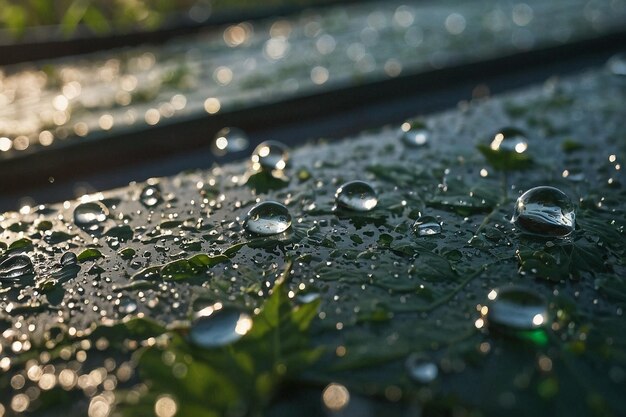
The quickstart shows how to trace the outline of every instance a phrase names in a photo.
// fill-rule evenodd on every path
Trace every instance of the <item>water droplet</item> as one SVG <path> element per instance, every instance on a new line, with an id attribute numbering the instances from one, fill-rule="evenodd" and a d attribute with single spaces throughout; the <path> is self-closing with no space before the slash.
<path id="1" fill-rule="evenodd" d="M 532 290 L 521 287 L 512 286 L 490 291 L 488 297 L 491 301 L 487 314 L 488 323 L 492 326 L 498 326 L 518 330 L 530 330 L 539 328 L 545 326 L 548 318 L 547 303 L 543 297 L 538 293 Z"/>
<path id="2" fill-rule="evenodd" d="M 308 293 L 304 293 L 298 294 L 296 298 L 299 302 L 303 304 L 307 304 L 317 300 L 320 298 L 320 294 L 315 292 L 310 292 Z"/>
<path id="3" fill-rule="evenodd" d="M 67 252 L 62 255 L 61 260 L 61 262 L 60 260 L 62 266 L 69 266 L 77 264 L 77 256 L 75 253 L 71 252 Z"/>
<path id="4" fill-rule="evenodd" d="M 429 139 L 429 132 L 423 125 L 419 124 L 413 124 L 406 122 L 401 125 L 400 132 L 400 136 L 404 144 L 409 147 L 419 147 L 423 146 L 427 144 Z"/>
<path id="5" fill-rule="evenodd" d="M 430 236 L 439 234 L 442 232 L 442 228 L 441 224 L 435 217 L 431 216 L 420 216 L 414 223 L 412 227 L 415 234 L 419 236 Z"/>
<path id="6" fill-rule="evenodd" d="M 276 141 L 267 141 L 258 145 L 253 152 L 251 158 L 253 170 L 258 171 L 262 170 L 269 171 L 274 171 L 276 170 L 281 171 L 286 168 L 289 158 L 289 153 L 285 145 Z"/>
<path id="7" fill-rule="evenodd" d="M 77 206 L 74 210 L 74 223 L 83 230 L 92 231 L 96 231 L 102 227 L 102 224 L 106 219 L 108 215 L 108 209 L 101 203 L 97 201 L 93 201 L 91 202 L 83 203 Z"/>
<path id="8" fill-rule="evenodd" d="M 118 309 L 121 314 L 131 314 L 135 312 L 138 308 L 137 304 L 134 300 L 130 299 L 124 299 L 120 301 L 118 308 Z"/>
<path id="9" fill-rule="evenodd" d="M 292 218 L 287 208 L 283 205 L 277 202 L 271 201 L 265 201 L 257 204 L 248 211 L 244 224 L 244 227 L 250 232 L 262 235 L 271 235 L 281 233 L 285 231 L 291 226 Z"/>
<path id="10" fill-rule="evenodd" d="M 411 378 L 417 382 L 423 384 L 427 384 L 435 380 L 438 375 L 438 369 L 437 365 L 423 355 L 416 353 L 412 353 L 407 359 L 405 365 L 408 373 Z"/>
<path id="11" fill-rule="evenodd" d="M 26 254 L 18 254 L 14 255 L 10 255 L 0 262 L 0 280 L 8 280 L 6 281 L 14 280 L 23 276 L 34 273 L 33 265 L 31 260 Z"/>
<path id="12" fill-rule="evenodd" d="M 233 127 L 225 127 L 216 134 L 212 146 L 212 150 L 215 155 L 222 156 L 228 154 L 226 153 L 240 152 L 248 148 L 249 142 L 247 134 L 241 129 Z"/>
<path id="13" fill-rule="evenodd" d="M 204 308 L 197 313 L 190 329 L 189 336 L 191 341 L 195 344 L 201 347 L 208 348 L 223 346 L 235 342 L 248 332 L 252 326 L 252 318 L 247 314 L 234 308 L 224 307 L 219 303 L 212 306 Z"/>
<path id="14" fill-rule="evenodd" d="M 626 79 L 626 53 L 619 53 L 610 58 L 607 62 L 607 67 L 612 74 L 621 78 Z"/>
<path id="15" fill-rule="evenodd" d="M 376 207 L 378 200 L 375 191 L 371 185 L 363 181 L 357 181 L 359 180 L 346 183 L 337 189 L 335 196 L 336 202 L 338 206 L 352 210 L 359 211 L 369 211 Z"/>
<path id="16" fill-rule="evenodd" d="M 512 153 L 523 154 L 528 149 L 527 136 L 523 131 L 514 127 L 506 127 L 497 132 L 490 144 L 490 149 L 497 152 L 506 153 Z"/>
<path id="17" fill-rule="evenodd" d="M 140 195 L 140 200 L 143 205 L 147 207 L 153 207 L 159 204 L 162 200 L 161 195 L 161 191 L 157 185 L 147 185 L 142 191 Z"/>
<path id="18" fill-rule="evenodd" d="M 512 221 L 516 226 L 524 232 L 535 235 L 550 237 L 564 237 L 572 233 L 575 227 L 575 209 L 574 205 L 568 196 L 561 191 L 553 187 L 545 186 L 539 186 L 531 189 L 527 191 L 518 198 L 516 203 Z"/>

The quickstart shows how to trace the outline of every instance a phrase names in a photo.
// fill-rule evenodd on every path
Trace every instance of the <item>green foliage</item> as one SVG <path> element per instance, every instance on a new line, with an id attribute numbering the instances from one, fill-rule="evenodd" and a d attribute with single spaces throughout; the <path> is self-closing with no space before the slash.
<path id="1" fill-rule="evenodd" d="M 294 307 L 287 295 L 286 287 L 279 283 L 273 289 L 272 294 L 265 302 L 260 313 L 254 317 L 251 330 L 241 339 L 232 345 L 223 348 L 207 349 L 198 347 L 189 342 L 182 330 L 168 333 L 167 342 L 137 352 L 136 358 L 141 376 L 150 382 L 151 390 L 149 396 L 144 396 L 139 404 L 123 404 L 121 408 L 124 415 L 136 416 L 153 407 L 155 398 L 162 394 L 167 394 L 177 400 L 179 416 L 215 416 L 236 414 L 245 415 L 258 415 L 272 400 L 273 396 L 284 382 L 312 366 L 318 360 L 322 350 L 311 347 L 308 337 L 309 327 L 317 312 L 318 301 Z"/>

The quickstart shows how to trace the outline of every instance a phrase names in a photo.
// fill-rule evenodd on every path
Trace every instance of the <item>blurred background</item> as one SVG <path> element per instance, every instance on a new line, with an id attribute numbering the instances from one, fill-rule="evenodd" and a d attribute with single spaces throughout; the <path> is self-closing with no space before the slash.
<path id="1" fill-rule="evenodd" d="M 262 2 L 247 0 L 0 0 L 0 211 L 65 200 L 156 176 L 163 176 L 244 157 L 262 140 L 279 140 L 291 146 L 317 138 L 338 139 L 366 129 L 449 108 L 468 100 L 479 100 L 494 94 L 602 63 L 626 44 L 626 0 L 561 0 L 547 1 L 462 0 L 426 1 L 270 0 Z"/>

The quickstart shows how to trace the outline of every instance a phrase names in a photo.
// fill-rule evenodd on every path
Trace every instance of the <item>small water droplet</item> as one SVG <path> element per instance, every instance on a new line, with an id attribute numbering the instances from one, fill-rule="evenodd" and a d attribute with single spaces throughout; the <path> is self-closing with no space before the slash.
<path id="1" fill-rule="evenodd" d="M 626 80 L 626 53 L 619 53 L 610 58 L 607 62 L 607 67 L 612 74 Z"/>
<path id="2" fill-rule="evenodd" d="M 310 292 L 308 293 L 304 293 L 298 294 L 296 298 L 299 302 L 303 304 L 307 304 L 317 300 L 320 298 L 320 294 L 316 292 Z"/>
<path id="3" fill-rule="evenodd" d="M 215 155 L 222 156 L 229 153 L 240 152 L 248 148 L 249 144 L 249 140 L 247 134 L 241 129 L 233 127 L 225 127 L 216 134 L 212 146 L 212 150 Z"/>
<path id="4" fill-rule="evenodd" d="M 257 204 L 250 209 L 244 222 L 244 227 L 250 232 L 262 235 L 271 235 L 281 233 L 285 231 L 291 226 L 292 218 L 287 208 L 283 205 L 277 202 L 271 201 L 265 201 Z"/>
<path id="5" fill-rule="evenodd" d="M 516 203 L 512 221 L 518 228 L 527 233 L 540 236 L 553 237 L 565 237 L 572 233 L 575 227 L 575 209 L 574 205 L 568 196 L 557 188 L 546 186 L 539 186 L 531 189 L 527 191 L 518 198 Z"/>
<path id="6" fill-rule="evenodd" d="M 513 127 L 505 127 L 496 133 L 489 146 L 493 151 L 505 153 L 514 153 L 521 154 L 527 151 L 528 145 L 526 134 L 520 129 Z"/>
<path id="7" fill-rule="evenodd" d="M 439 234 L 442 232 L 442 228 L 441 224 L 435 217 L 431 216 L 420 216 L 414 223 L 412 227 L 415 234 L 419 236 L 430 236 Z"/>
<path id="8" fill-rule="evenodd" d="M 401 126 L 399 134 L 404 144 L 409 147 L 421 147 L 427 144 L 429 140 L 429 132 L 423 125 L 419 124 L 412 124 L 408 122 L 404 122 Z"/>
<path id="9" fill-rule="evenodd" d="M 148 185 L 144 187 L 140 195 L 140 200 L 143 205 L 147 207 L 153 207 L 159 204 L 162 200 L 161 195 L 161 191 L 157 185 Z"/>
<path id="10" fill-rule="evenodd" d="M 337 189 L 335 196 L 336 202 L 338 206 L 352 210 L 359 211 L 369 211 L 376 207 L 378 200 L 375 191 L 371 185 L 366 182 L 357 180 L 345 183 Z"/>
<path id="11" fill-rule="evenodd" d="M 224 346 L 234 342 L 238 340 L 249 331 L 252 326 L 252 318 L 247 314 L 232 307 L 224 307 L 219 303 L 203 309 L 196 313 L 195 318 L 190 328 L 189 337 L 192 342 L 200 347 L 209 348 Z"/>
<path id="12" fill-rule="evenodd" d="M 281 171 L 286 168 L 289 158 L 289 153 L 287 147 L 282 143 L 275 141 L 266 141 L 258 145 L 253 152 L 251 158 L 253 170 L 258 171 L 262 170 L 269 171 L 274 171 L 276 170 Z"/>
<path id="13" fill-rule="evenodd" d="M 74 223 L 83 230 L 92 231 L 96 231 L 102 227 L 102 224 L 106 219 L 108 215 L 108 209 L 101 203 L 97 201 L 90 202 L 79 204 L 74 210 Z"/>
<path id="14" fill-rule="evenodd" d="M 407 359 L 405 365 L 409 376 L 415 381 L 422 384 L 427 384 L 435 380 L 438 375 L 438 369 L 437 365 L 423 355 L 416 353 L 412 353 Z"/>
<path id="15" fill-rule="evenodd" d="M 488 323 L 492 326 L 508 328 L 519 330 L 530 330 L 542 327 L 546 325 L 548 318 L 547 303 L 543 297 L 538 293 L 532 290 L 521 287 L 513 286 L 490 291 L 488 297 L 491 301 L 487 314 Z"/>
<path id="16" fill-rule="evenodd" d="M 67 251 L 69 252 L 64 253 L 60 261 L 62 266 L 69 266 L 77 264 L 77 256 L 75 253 L 71 252 Z"/>
<path id="17" fill-rule="evenodd" d="M 35 272 L 30 257 L 24 254 L 17 254 L 15 255 L 10 255 L 0 262 L 0 280 L 5 280 L 10 281 Z"/>

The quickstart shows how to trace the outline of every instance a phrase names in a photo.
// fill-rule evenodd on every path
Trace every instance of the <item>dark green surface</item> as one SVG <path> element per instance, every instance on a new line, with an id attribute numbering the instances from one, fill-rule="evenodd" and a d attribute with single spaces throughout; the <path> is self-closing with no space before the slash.
<path id="1" fill-rule="evenodd" d="M 103 235 L 95 240 L 71 224 L 74 203 L 37 209 L 29 214 L 5 213 L 0 246 L 4 252 L 24 251 L 34 260 L 36 275 L 13 289 L 2 281 L 3 330 L 1 356 L 12 360 L 0 377 L 0 400 L 7 410 L 17 394 L 38 391 L 38 398 L 30 402 L 33 415 L 83 414 L 105 400 L 124 415 L 150 415 L 159 396 L 166 393 L 177 400 L 180 415 L 293 415 L 294 397 L 298 407 L 314 415 L 327 412 L 320 405 L 320 393 L 331 381 L 345 385 L 352 396 L 344 415 L 418 415 L 497 415 L 617 416 L 626 414 L 626 322 L 621 314 L 626 301 L 623 168 L 626 140 L 623 121 L 626 84 L 602 69 L 494 99 L 460 104 L 459 109 L 421 120 L 431 134 L 427 147 L 405 148 L 395 126 L 337 143 L 320 143 L 293 150 L 286 182 L 246 174 L 245 162 L 160 180 L 163 201 L 151 211 L 138 202 L 141 184 L 101 195 L 110 212 Z M 517 195 L 539 184 L 561 188 L 576 204 L 576 231 L 567 239 L 540 239 L 520 235 L 509 221 Z M 537 291 L 549 301 L 549 321 L 546 329 L 523 333 L 500 332 L 476 322 L 491 290 L 511 283 Z M 192 313 L 217 301 L 253 313 L 253 330 L 232 346 L 209 350 L 192 346 L 185 337 Z M 494 170 L 475 147 L 489 144 L 495 131 L 509 125 L 526 130 L 529 144 L 524 170 Z M 242 229 L 243 216 L 257 200 L 278 200 L 288 207 L 295 221 L 285 234 L 263 238 L 248 235 Z M 34 365 L 44 362 L 55 365 L 43 370 L 57 375 L 68 366 L 80 375 L 99 374 L 117 382 L 91 388 L 43 391 L 26 376 L 24 388 L 15 383 Z M 333 209 L 335 189 L 342 183 L 358 179 L 370 181 L 378 191 L 379 205 L 368 214 Z M 406 374 L 405 359 L 415 351 L 438 365 L 439 375 L 431 384 L 417 384 Z M 410 228 L 419 213 L 438 217 L 443 224 L 443 234 L 418 238 Z M 78 266 L 70 270 L 56 266 L 67 249 L 79 255 Z M 138 304 L 132 319 L 124 321 L 116 302 Z M 301 294 L 320 293 L 319 301 L 304 304 Z M 129 379 L 124 377 L 127 366 L 135 370 Z M 29 350 L 14 341 L 30 341 Z"/>

